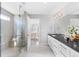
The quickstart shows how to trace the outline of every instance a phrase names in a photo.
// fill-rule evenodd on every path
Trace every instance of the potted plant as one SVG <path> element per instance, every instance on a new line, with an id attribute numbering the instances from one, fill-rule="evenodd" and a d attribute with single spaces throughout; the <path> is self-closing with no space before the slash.
<path id="1" fill-rule="evenodd" d="M 71 38 L 73 39 L 77 36 L 75 35 L 78 35 L 77 31 L 79 30 L 75 27 L 77 26 L 69 26 L 68 29 L 68 33 L 69 33 Z"/>

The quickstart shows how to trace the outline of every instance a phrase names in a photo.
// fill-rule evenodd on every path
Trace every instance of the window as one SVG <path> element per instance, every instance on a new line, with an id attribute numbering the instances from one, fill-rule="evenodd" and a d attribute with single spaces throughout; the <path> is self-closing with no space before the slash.
<path id="1" fill-rule="evenodd" d="M 2 14 L 0 15 L 0 19 L 8 21 L 10 21 L 10 17 L 6 15 Z"/>

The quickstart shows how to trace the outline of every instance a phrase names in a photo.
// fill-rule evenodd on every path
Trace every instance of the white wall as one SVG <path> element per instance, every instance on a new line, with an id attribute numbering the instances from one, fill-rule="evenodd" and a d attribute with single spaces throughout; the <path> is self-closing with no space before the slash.
<path id="1" fill-rule="evenodd" d="M 53 28 L 50 28 L 50 33 L 55 34 L 64 34 L 66 32 L 69 25 L 74 25 L 78 26 L 79 24 L 78 25 L 79 21 L 79 15 L 77 14 L 69 14 L 71 15 L 67 15 L 60 19 L 55 19 L 51 18 L 50 22 L 51 20 L 51 27 Z M 53 22 L 54 22 L 54 23 L 53 24 Z"/>
<path id="2" fill-rule="evenodd" d="M 61 18 L 63 19 L 59 19 L 57 22 L 56 24 L 55 22 L 55 26 L 54 29 L 55 33 L 60 34 L 64 34 L 67 30 L 68 25 L 69 27 L 70 20 L 69 19 Z"/>
<path id="3" fill-rule="evenodd" d="M 60 8 L 59 11 L 57 11 L 58 13 L 55 14 L 50 17 L 50 23 L 52 24 L 50 25 L 50 30 L 49 33 L 64 33 L 65 32 L 68 25 L 70 24 L 70 20 L 72 18 L 73 19 L 74 17 L 78 19 L 79 16 L 78 15 L 79 14 L 79 8 L 78 7 L 79 7 L 79 2 L 72 2 L 62 8 L 62 9 Z M 61 18 L 60 17 L 62 17 L 60 15 L 63 14 L 63 17 Z M 72 21 L 74 23 L 74 21 Z M 76 14 L 77 14 L 77 17 Z M 72 14 L 74 14 L 72 15 Z M 73 16 L 73 15 L 75 15 Z M 52 13 L 52 12 L 51 12 Z M 60 17 L 59 17 L 60 16 Z"/>
<path id="4" fill-rule="evenodd" d="M 70 19 L 70 25 L 79 26 L 79 18 L 72 18 L 74 19 Z"/>
<path id="5" fill-rule="evenodd" d="M 40 19 L 40 44 L 43 45 L 47 45 L 47 38 L 48 40 L 47 36 L 49 32 L 49 28 L 50 22 L 49 21 L 50 17 L 46 15 L 31 15 L 31 18 L 36 18 Z"/>
<path id="6" fill-rule="evenodd" d="M 6 15 L 10 17 L 10 20 L 9 21 L 5 20 L 1 20 L 1 44 L 2 46 L 0 47 L 7 47 L 9 42 L 8 41 L 12 38 L 14 30 L 14 23 L 13 25 L 14 21 L 13 14 L 12 14 L 7 11 L 3 9 L 1 9 L 1 14 L 2 14 Z"/>
<path id="7" fill-rule="evenodd" d="M 54 19 L 53 16 L 50 20 L 50 25 L 51 23 L 50 28 L 50 29 L 49 33 L 52 34 L 64 34 L 67 29 L 67 28 L 70 23 L 69 19 L 67 18 L 69 17 L 64 17 L 60 19 Z"/>
<path id="8" fill-rule="evenodd" d="M 41 43 L 45 45 L 47 44 L 47 41 L 48 37 L 47 39 L 49 32 L 49 24 L 50 26 L 49 21 L 49 17 L 44 17 L 40 19 L 41 32 Z"/>

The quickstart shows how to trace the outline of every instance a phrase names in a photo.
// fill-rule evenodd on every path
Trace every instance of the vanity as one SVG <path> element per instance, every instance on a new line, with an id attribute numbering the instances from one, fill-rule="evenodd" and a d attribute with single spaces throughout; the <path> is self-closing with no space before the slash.
<path id="1" fill-rule="evenodd" d="M 59 57 L 79 57 L 79 46 L 77 47 L 74 46 L 74 42 L 72 41 L 66 42 L 65 37 L 64 39 L 64 34 L 48 34 L 48 44 L 52 51 L 54 55 L 54 56 Z"/>

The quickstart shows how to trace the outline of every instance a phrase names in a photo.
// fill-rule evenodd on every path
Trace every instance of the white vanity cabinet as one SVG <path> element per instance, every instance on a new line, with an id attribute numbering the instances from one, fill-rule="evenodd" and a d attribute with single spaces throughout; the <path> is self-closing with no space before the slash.
<path id="1" fill-rule="evenodd" d="M 53 37 L 49 36 L 48 37 L 48 44 L 52 50 L 54 54 L 54 55 L 58 57 L 62 56 L 64 55 L 60 53 L 60 47 L 57 43 L 57 40 L 55 43 L 54 39 L 55 40 Z"/>
<path id="2" fill-rule="evenodd" d="M 67 46 L 61 42 L 54 38 L 49 35 L 48 36 L 48 44 L 49 46 L 52 50 L 55 56 L 60 57 L 79 57 L 79 53 L 71 48 Z"/>

